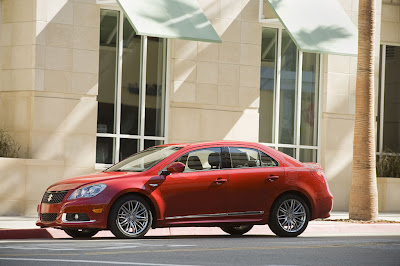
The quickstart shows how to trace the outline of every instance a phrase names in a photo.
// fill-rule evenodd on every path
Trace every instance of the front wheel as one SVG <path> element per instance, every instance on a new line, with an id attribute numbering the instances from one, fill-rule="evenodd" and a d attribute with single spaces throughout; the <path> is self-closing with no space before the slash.
<path id="1" fill-rule="evenodd" d="M 65 233 L 74 238 L 90 238 L 92 237 L 100 231 L 97 229 L 77 229 L 65 228 L 63 229 Z"/>
<path id="2" fill-rule="evenodd" d="M 253 227 L 253 225 L 242 225 L 238 226 L 221 226 L 220 228 L 225 232 L 231 235 L 242 235 L 246 233 L 252 229 Z"/>
<path id="3" fill-rule="evenodd" d="M 270 216 L 268 225 L 273 232 L 277 235 L 283 237 L 295 237 L 301 234 L 306 228 L 308 224 L 310 217 L 310 213 L 307 205 L 304 200 L 300 197 L 292 194 L 288 194 L 278 199 L 273 205 L 270 212 Z"/>
<path id="4" fill-rule="evenodd" d="M 112 208 L 110 212 L 109 221 L 109 228 L 114 235 L 118 238 L 141 238 L 147 233 L 151 226 L 152 222 L 152 213 L 150 207 L 146 201 L 140 197 L 131 195 L 122 197 L 116 201 Z"/>

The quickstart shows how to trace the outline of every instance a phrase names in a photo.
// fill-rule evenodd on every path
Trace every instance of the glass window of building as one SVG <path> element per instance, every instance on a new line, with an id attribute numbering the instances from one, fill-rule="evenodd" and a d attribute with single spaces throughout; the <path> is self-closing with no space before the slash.
<path id="1" fill-rule="evenodd" d="M 387 153 L 400 153 L 400 76 L 397 71 L 400 67 L 400 46 L 381 45 L 380 68 L 380 88 L 378 102 L 378 108 L 377 125 L 378 123 L 377 146 L 378 154 Z"/>
<path id="2" fill-rule="evenodd" d="M 97 165 L 108 165 L 118 162 L 139 151 L 152 146 L 165 143 L 165 125 L 166 61 L 166 40 L 164 39 L 137 35 L 127 18 L 125 18 L 122 12 L 115 10 L 102 9 L 100 13 L 100 41 L 99 64 L 97 136 L 96 159 Z"/>
<path id="3" fill-rule="evenodd" d="M 259 141 L 281 151 L 302 161 L 317 162 L 319 149 L 318 140 L 319 95 L 320 63 L 320 54 L 306 53 L 299 50 L 286 30 L 274 28 L 263 28 L 262 33 L 261 66 L 259 121 Z"/>

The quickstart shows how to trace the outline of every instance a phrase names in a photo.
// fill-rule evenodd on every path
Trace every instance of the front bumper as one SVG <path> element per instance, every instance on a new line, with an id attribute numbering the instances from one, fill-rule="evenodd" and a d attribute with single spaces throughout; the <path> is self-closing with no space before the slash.
<path id="1" fill-rule="evenodd" d="M 40 203 L 38 207 L 38 213 L 39 219 L 36 223 L 37 226 L 43 227 L 66 228 L 88 228 L 107 229 L 108 204 L 109 200 L 105 197 L 98 197 L 99 195 L 95 197 L 86 199 L 78 199 L 69 201 L 63 200 L 61 203 L 55 204 Z M 89 219 L 84 221 L 67 220 L 67 214 L 71 214 L 73 213 L 83 213 L 87 215 Z M 49 217 L 55 217 L 50 219 Z"/>

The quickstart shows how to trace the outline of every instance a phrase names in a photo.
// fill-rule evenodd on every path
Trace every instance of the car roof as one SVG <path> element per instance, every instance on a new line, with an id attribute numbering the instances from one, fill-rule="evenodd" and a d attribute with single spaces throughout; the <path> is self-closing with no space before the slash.
<path id="1" fill-rule="evenodd" d="M 198 147 L 198 148 L 216 145 L 217 146 L 233 146 L 237 145 L 251 147 L 256 147 L 264 149 L 275 155 L 275 159 L 279 158 L 279 160 L 289 163 L 293 166 L 299 167 L 303 166 L 303 163 L 288 155 L 280 151 L 261 143 L 245 141 L 223 140 L 217 141 L 196 142 L 190 143 L 175 143 L 160 145 L 157 147 L 166 147 L 170 146 L 175 147 L 189 148 L 194 148 Z"/>
<path id="2" fill-rule="evenodd" d="M 294 158 L 275 149 L 267 146 L 263 144 L 254 142 L 238 141 L 223 140 L 219 141 L 200 142 L 188 143 L 180 143 L 168 144 L 160 145 L 161 147 L 164 146 L 172 146 L 186 148 L 192 148 L 216 145 L 217 146 L 234 146 L 236 145 L 252 147 L 252 146 L 261 147 L 264 149 L 269 150 L 269 151 L 277 156 L 279 156 L 280 160 L 286 161 L 290 162 L 293 166 L 303 166 L 303 163 L 302 163 Z"/>
<path id="3" fill-rule="evenodd" d="M 193 147 L 213 145 L 223 146 L 224 145 L 230 146 L 235 145 L 258 145 L 256 146 L 262 145 L 266 147 L 265 145 L 253 142 L 239 141 L 222 140 L 220 141 L 198 142 L 188 143 L 176 143 L 160 145 L 161 146 L 168 146 L 187 147 Z"/>
<path id="4" fill-rule="evenodd" d="M 204 142 L 184 143 L 180 143 L 168 144 L 160 145 L 161 147 L 164 146 L 172 146 L 186 148 L 194 148 L 199 147 L 199 148 L 203 147 L 216 145 L 217 146 L 233 146 L 238 145 L 240 146 L 257 147 L 272 151 L 270 152 L 273 152 L 278 151 L 274 149 L 263 144 L 254 142 L 238 141 L 223 140 L 221 141 L 214 141 Z"/>

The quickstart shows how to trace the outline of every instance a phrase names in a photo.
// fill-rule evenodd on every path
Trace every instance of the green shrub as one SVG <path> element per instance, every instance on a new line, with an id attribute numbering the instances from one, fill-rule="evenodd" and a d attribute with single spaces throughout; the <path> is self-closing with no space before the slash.
<path id="1" fill-rule="evenodd" d="M 5 130 L 0 128 L 0 157 L 18 158 L 20 149 L 20 145 L 16 143 L 13 139 Z"/>
<path id="2" fill-rule="evenodd" d="M 376 166 L 377 174 L 378 177 L 400 177 L 400 154 L 393 153 L 392 151 L 385 151 L 379 158 L 379 159 Z"/>

